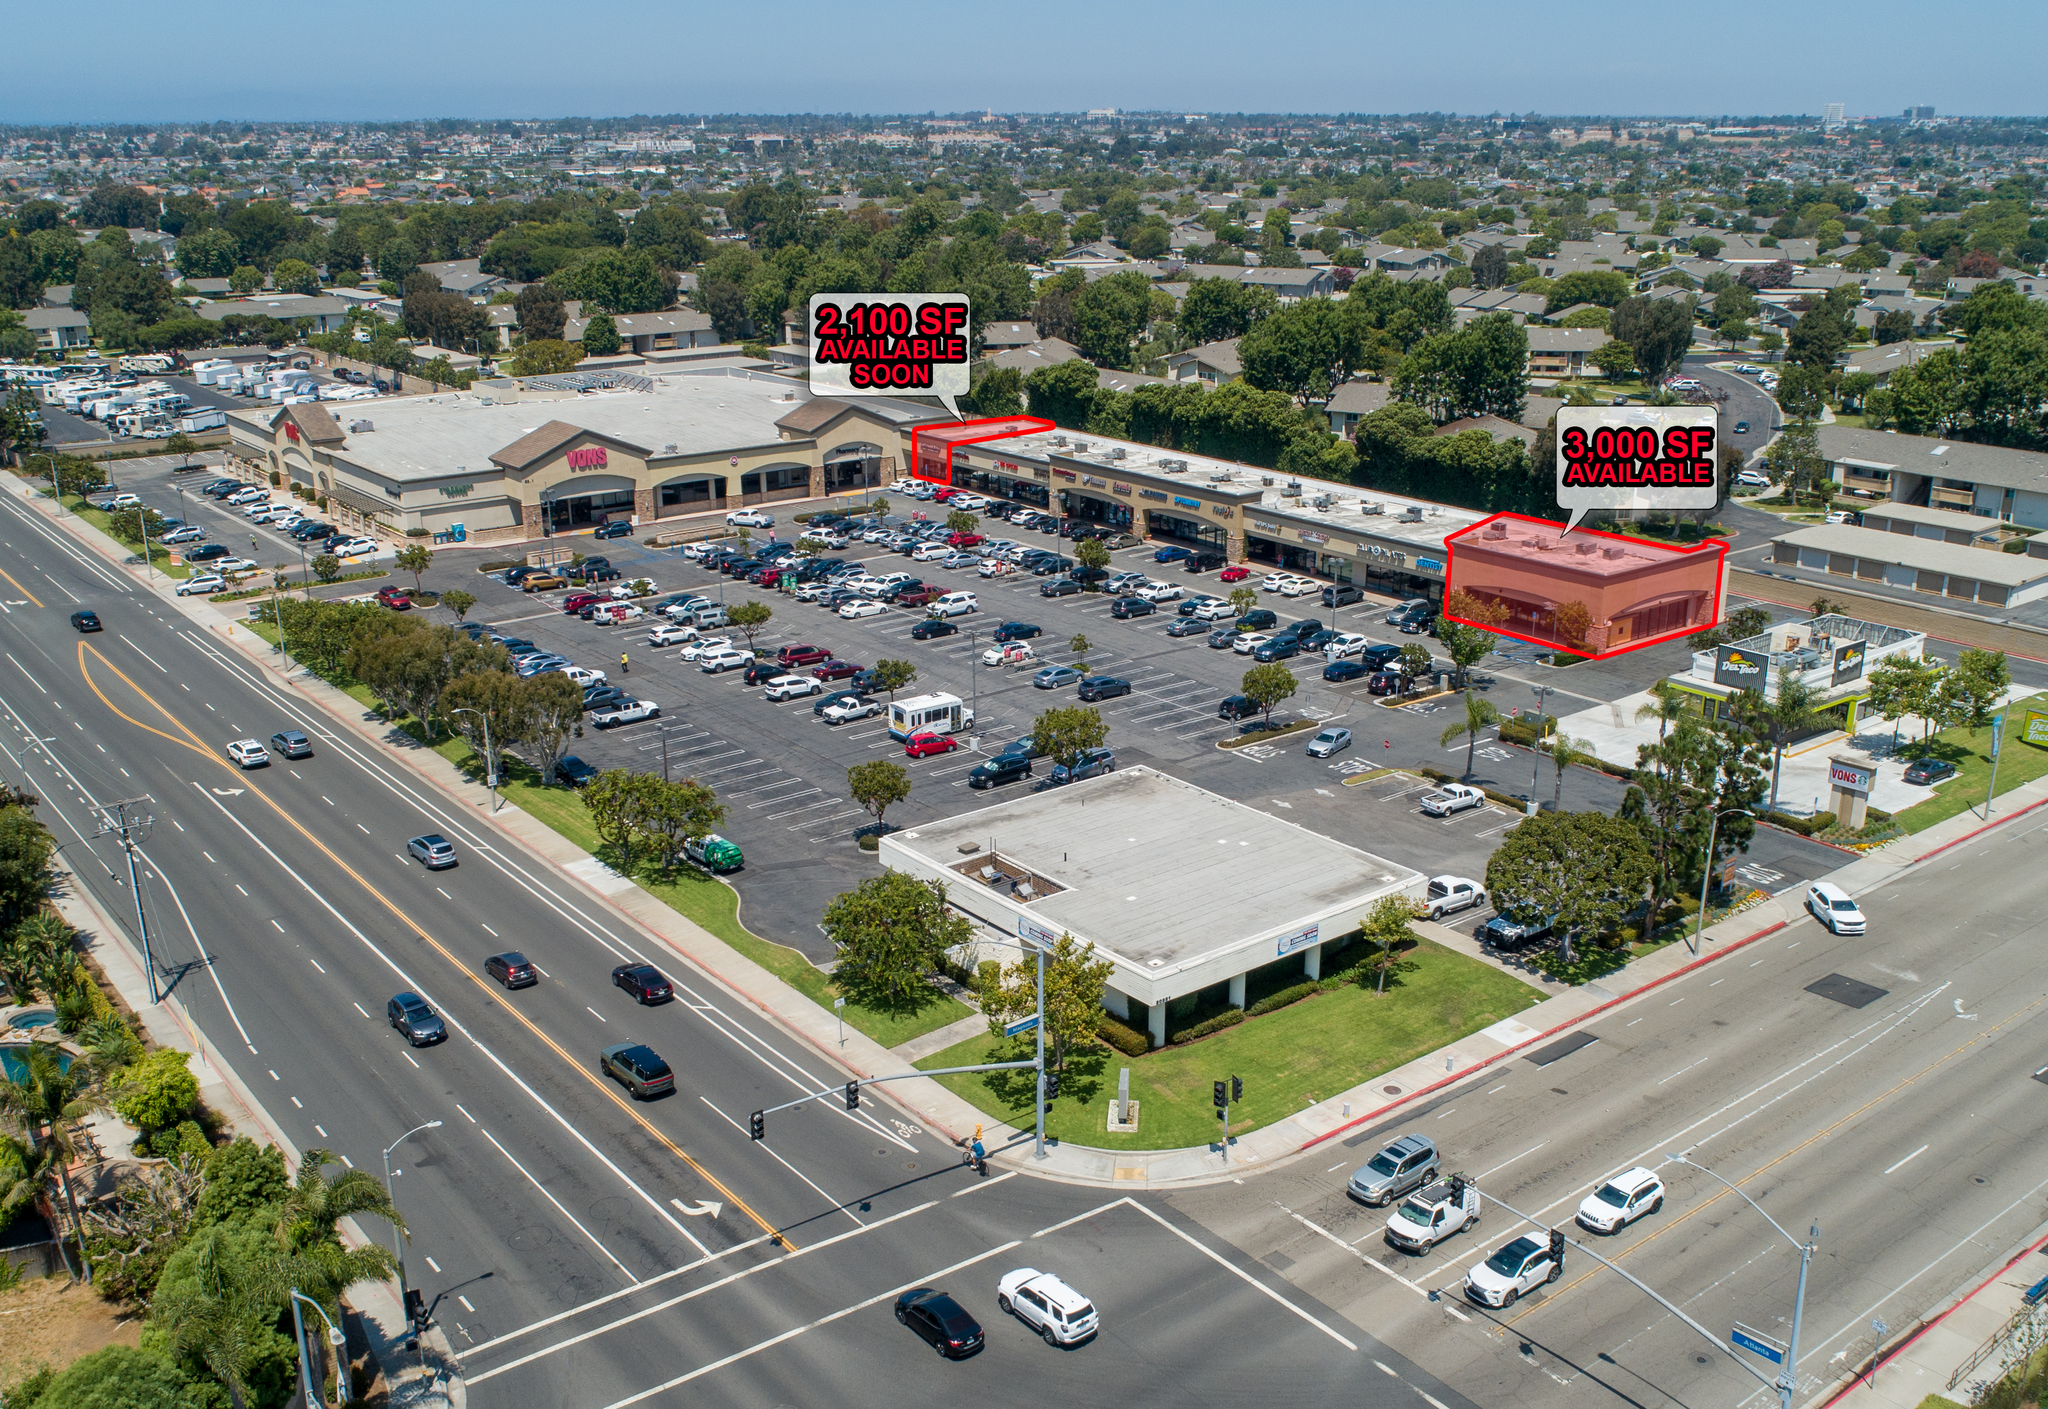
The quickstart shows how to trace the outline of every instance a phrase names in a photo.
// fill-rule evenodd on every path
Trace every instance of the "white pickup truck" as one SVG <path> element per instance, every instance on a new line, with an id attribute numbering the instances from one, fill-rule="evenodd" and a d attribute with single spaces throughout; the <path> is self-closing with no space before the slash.
<path id="1" fill-rule="evenodd" d="M 1421 798 L 1420 808 L 1425 814 L 1436 817 L 1448 817 L 1460 811 L 1484 805 L 1486 796 L 1480 789 L 1461 784 L 1447 783 Z"/>
<path id="2" fill-rule="evenodd" d="M 1427 1253 L 1436 1243 L 1476 1225 L 1480 1218 L 1480 1195 L 1476 1185 L 1460 1174 L 1454 1174 L 1416 1191 L 1396 1206 L 1387 1219 L 1385 1237 L 1390 1244 L 1410 1252 Z"/>

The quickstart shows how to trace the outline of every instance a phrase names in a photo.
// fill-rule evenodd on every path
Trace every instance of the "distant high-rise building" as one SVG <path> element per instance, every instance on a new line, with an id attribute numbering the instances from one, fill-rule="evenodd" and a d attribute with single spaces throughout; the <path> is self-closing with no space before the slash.
<path id="1" fill-rule="evenodd" d="M 1823 127 L 1831 129 L 1844 125 L 1844 103 L 1827 103 L 1824 108 Z"/>
<path id="2" fill-rule="evenodd" d="M 1907 107 L 1904 111 L 1904 118 L 1909 121 L 1918 120 L 1932 120 L 1936 115 L 1935 106 L 1927 105 Z"/>

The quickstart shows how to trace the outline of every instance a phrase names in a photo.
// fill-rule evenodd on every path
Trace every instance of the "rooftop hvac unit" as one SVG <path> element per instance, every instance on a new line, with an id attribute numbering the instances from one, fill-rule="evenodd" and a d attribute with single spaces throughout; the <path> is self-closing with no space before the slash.
<path id="1" fill-rule="evenodd" d="M 1312 506 L 1319 510 L 1327 510 L 1331 508 L 1333 501 L 1329 495 L 1318 495 L 1311 500 Z"/>
<path id="2" fill-rule="evenodd" d="M 1285 487 L 1284 492 L 1288 497 L 1300 497 L 1303 493 L 1303 487 L 1299 480 L 1289 481 Z"/>
<path id="3" fill-rule="evenodd" d="M 1232 477 L 1231 473 L 1227 471 L 1213 471 L 1209 477 L 1212 482 L 1224 482 L 1229 481 Z"/>
<path id="4" fill-rule="evenodd" d="M 678 444 L 672 442 L 664 444 L 664 454 L 672 454 L 678 453 Z"/>
<path id="5" fill-rule="evenodd" d="M 1273 477 L 1269 475 L 1267 476 L 1262 476 L 1260 482 L 1262 486 L 1269 487 L 1273 485 L 1275 481 Z"/>
<path id="6" fill-rule="evenodd" d="M 1407 507 L 1401 516 L 1402 521 L 1419 522 L 1424 519 L 1424 511 L 1420 505 Z"/>
<path id="7" fill-rule="evenodd" d="M 1109 459 L 1117 461 L 1123 461 L 1126 457 L 1126 448 L 1122 446 L 1114 446 L 1109 448 L 1107 454 Z"/>
<path id="8" fill-rule="evenodd" d="M 1068 437 L 1063 434 L 1055 434 L 1052 438 L 1052 442 L 1055 446 L 1064 447 L 1068 445 Z"/>
<path id="9" fill-rule="evenodd" d="M 369 420 L 358 420 L 348 427 L 351 434 L 370 432 L 374 430 L 373 422 Z"/>
<path id="10" fill-rule="evenodd" d="M 1386 507 L 1383 502 L 1361 502 L 1359 506 L 1360 512 L 1365 515 L 1383 515 Z"/>
<path id="11" fill-rule="evenodd" d="M 1077 440 L 1072 443 L 1072 448 L 1075 455 L 1084 455 L 1090 452 L 1090 442 Z"/>

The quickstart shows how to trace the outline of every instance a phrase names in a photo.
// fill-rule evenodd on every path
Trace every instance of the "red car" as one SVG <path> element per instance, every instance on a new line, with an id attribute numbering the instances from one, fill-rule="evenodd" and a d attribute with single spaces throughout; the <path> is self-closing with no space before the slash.
<path id="1" fill-rule="evenodd" d="M 776 587 L 779 583 L 781 570 L 774 567 L 766 567 L 755 572 L 748 580 L 752 583 L 766 587 Z"/>
<path id="2" fill-rule="evenodd" d="M 935 488 L 933 495 L 933 502 L 944 503 L 951 499 L 958 491 L 950 486 L 941 486 Z"/>
<path id="3" fill-rule="evenodd" d="M 797 667 L 821 664 L 831 659 L 831 653 L 822 647 L 806 643 L 794 643 L 783 647 L 778 651 L 777 660 L 780 665 L 787 667 Z"/>
<path id="4" fill-rule="evenodd" d="M 413 604 L 409 596 L 399 588 L 387 586 L 376 593 L 376 600 L 380 605 L 396 610 L 410 610 Z"/>
<path id="5" fill-rule="evenodd" d="M 825 681 L 831 681 L 853 677 L 862 668 L 855 664 L 836 659 L 829 659 L 813 669 L 812 673 L 815 678 Z"/>
<path id="6" fill-rule="evenodd" d="M 563 601 L 563 609 L 566 614 L 576 615 L 581 613 L 584 608 L 609 600 L 597 594 L 584 592 L 573 594 Z"/>
<path id="7" fill-rule="evenodd" d="M 935 754 L 941 754 L 953 751 L 959 747 L 957 740 L 949 735 L 941 735 L 929 732 L 921 732 L 910 737 L 905 743 L 905 754 L 911 758 L 921 758 Z"/>
<path id="8" fill-rule="evenodd" d="M 1250 569 L 1243 565 L 1232 565 L 1223 569 L 1219 575 L 1219 580 L 1226 583 L 1241 581 L 1247 579 L 1251 574 Z"/>
<path id="9" fill-rule="evenodd" d="M 948 535 L 946 541 L 948 545 L 957 549 L 969 548 L 981 544 L 984 540 L 981 534 L 969 532 L 955 532 Z"/>

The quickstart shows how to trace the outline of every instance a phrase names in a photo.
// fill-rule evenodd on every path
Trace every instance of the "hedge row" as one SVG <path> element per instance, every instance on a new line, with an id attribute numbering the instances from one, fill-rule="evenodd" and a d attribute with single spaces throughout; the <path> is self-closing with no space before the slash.
<path id="1" fill-rule="evenodd" d="M 1246 1011 L 1236 1008 L 1231 1008 L 1206 1020 L 1179 1031 L 1168 1033 L 1169 1045 L 1177 1045 L 1202 1038 L 1242 1022 L 1246 1019 Z"/>
<path id="2" fill-rule="evenodd" d="M 1097 1035 L 1112 1047 L 1128 1056 L 1136 1057 L 1145 1055 L 1152 1049 L 1149 1036 L 1134 1029 L 1111 1016 L 1104 1014 L 1098 1017 Z"/>
<path id="3" fill-rule="evenodd" d="M 1307 997 L 1319 991 L 1321 986 L 1319 981 L 1311 980 L 1283 989 L 1253 1003 L 1245 1010 L 1247 1016 L 1254 1017 L 1275 1011 Z"/>

